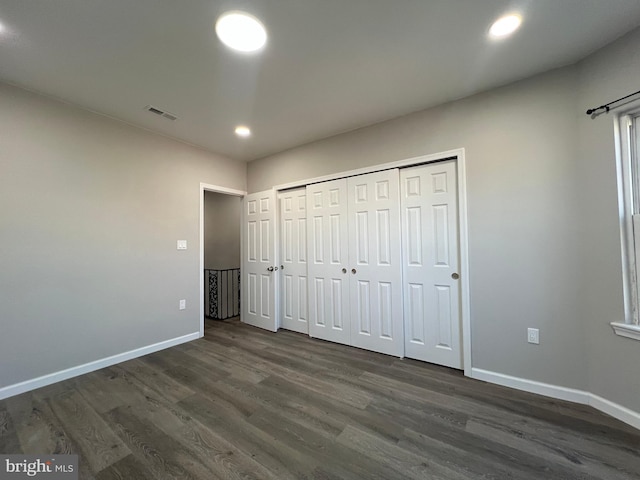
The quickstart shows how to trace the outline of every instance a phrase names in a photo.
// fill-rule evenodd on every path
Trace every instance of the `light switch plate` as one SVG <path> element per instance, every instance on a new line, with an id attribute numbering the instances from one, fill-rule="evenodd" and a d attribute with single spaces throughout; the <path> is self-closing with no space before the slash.
<path id="1" fill-rule="evenodd" d="M 528 336 L 528 343 L 535 344 L 539 344 L 539 329 L 533 328 L 528 328 L 528 332 L 527 330 Z"/>
<path id="2" fill-rule="evenodd" d="M 181 299 L 179 302 L 179 309 L 181 310 L 185 310 L 186 308 L 186 301 L 185 299 Z"/>
<path id="3" fill-rule="evenodd" d="M 177 243 L 177 249 L 180 250 L 187 250 L 187 240 L 178 240 Z"/>

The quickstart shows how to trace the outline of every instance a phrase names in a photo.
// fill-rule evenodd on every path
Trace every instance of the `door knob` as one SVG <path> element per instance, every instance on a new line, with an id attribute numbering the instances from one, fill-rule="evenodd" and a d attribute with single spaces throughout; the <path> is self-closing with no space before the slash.
<path id="1" fill-rule="evenodd" d="M 282 271 L 284 269 L 284 265 L 281 265 L 280 268 Z"/>
<path id="2" fill-rule="evenodd" d="M 342 273 L 345 274 L 347 273 L 347 269 L 346 268 L 342 268 Z"/>
<path id="3" fill-rule="evenodd" d="M 270 272 L 273 272 L 274 271 L 274 267 L 272 266 L 271 266 L 266 269 Z"/>
<path id="4" fill-rule="evenodd" d="M 276 266 L 274 270 L 277 271 L 278 271 L 278 267 Z"/>
<path id="5" fill-rule="evenodd" d="M 354 268 L 352 268 L 351 272 L 352 274 L 356 274 L 356 269 Z"/>
<path id="6" fill-rule="evenodd" d="M 453 273 L 451 276 L 451 278 L 455 280 L 459 279 L 459 274 L 457 273 Z"/>

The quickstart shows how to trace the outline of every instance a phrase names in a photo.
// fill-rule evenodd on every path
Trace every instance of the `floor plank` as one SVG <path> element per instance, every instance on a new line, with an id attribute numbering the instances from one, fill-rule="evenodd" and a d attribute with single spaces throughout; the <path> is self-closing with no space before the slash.
<path id="1" fill-rule="evenodd" d="M 96 476 L 96 480 L 128 480 L 132 479 L 141 480 L 154 480 L 147 468 L 142 464 L 136 460 L 135 456 L 132 454 L 127 456 L 115 463 L 104 469 Z"/>
<path id="2" fill-rule="evenodd" d="M 108 419 L 122 440 L 133 454 L 138 462 L 145 466 L 153 478 L 180 478 L 189 480 L 204 478 L 216 479 L 221 477 L 215 475 L 202 465 L 192 453 L 181 445 L 171 436 L 164 433 L 151 422 L 135 415 L 130 407 L 118 407 L 107 414 Z"/>
<path id="3" fill-rule="evenodd" d="M 310 471 L 318 465 L 312 463 L 297 450 L 283 443 L 270 432 L 262 430 L 249 423 L 243 415 L 238 415 L 236 410 L 228 408 L 223 404 L 213 402 L 198 394 L 180 402 L 179 406 L 190 413 L 204 425 L 215 425 L 215 430 L 241 450 L 281 479 L 291 479 L 308 478 Z"/>
<path id="4" fill-rule="evenodd" d="M 416 480 L 427 478 L 435 480 L 444 480 L 454 477 L 467 480 L 471 480 L 472 477 L 463 475 L 426 458 L 423 453 L 419 454 L 402 448 L 397 445 L 381 439 L 353 426 L 348 425 L 340 435 L 337 440 L 344 445 L 353 448 L 371 461 L 376 460 L 380 461 L 397 472 L 410 478 Z"/>
<path id="5" fill-rule="evenodd" d="M 55 414 L 63 423 L 68 431 L 82 451 L 83 456 L 87 461 L 94 472 L 98 472 L 130 454 L 130 450 L 126 446 L 116 435 L 108 424 L 104 421 L 84 398 L 76 391 L 71 391 L 53 397 L 50 401 L 51 408 Z"/>
<path id="6" fill-rule="evenodd" d="M 0 408 L 0 452 L 5 452 L 20 451 L 20 443 L 14 422 L 14 420 L 7 410 L 5 406 L 5 408 Z"/>
<path id="7" fill-rule="evenodd" d="M 82 480 L 149 479 L 354 479 L 485 479 L 640 480 L 640 432 L 591 408 L 465 378 L 461 372 L 408 359 L 399 359 L 283 331 L 276 334 L 241 324 L 236 320 L 206 322 L 205 338 L 0 401 L 0 453 L 78 453 Z"/>

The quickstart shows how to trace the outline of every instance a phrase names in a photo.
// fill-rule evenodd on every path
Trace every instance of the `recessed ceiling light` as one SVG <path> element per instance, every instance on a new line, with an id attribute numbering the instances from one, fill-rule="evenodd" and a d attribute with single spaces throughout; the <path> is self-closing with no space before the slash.
<path id="1" fill-rule="evenodd" d="M 242 125 L 236 127 L 235 130 L 236 135 L 240 136 L 241 137 L 249 137 L 251 134 L 251 130 L 247 127 Z"/>
<path id="2" fill-rule="evenodd" d="M 518 15 L 512 14 L 503 17 L 494 22 L 490 29 L 489 33 L 492 37 L 497 38 L 502 38 L 507 36 L 511 34 L 517 30 L 522 22 L 522 18 Z"/>
<path id="3" fill-rule="evenodd" d="M 267 34 L 265 28 L 257 18 L 245 12 L 239 11 L 231 11 L 225 13 L 218 18 L 215 28 L 218 36 L 223 43 L 233 49 L 243 52 L 252 52 L 260 49 L 265 45 L 267 38 Z"/>

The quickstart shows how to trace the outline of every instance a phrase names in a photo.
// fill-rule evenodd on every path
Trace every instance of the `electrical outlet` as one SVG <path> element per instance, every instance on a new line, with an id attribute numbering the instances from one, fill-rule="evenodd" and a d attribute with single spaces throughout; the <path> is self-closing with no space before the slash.
<path id="1" fill-rule="evenodd" d="M 179 302 L 179 309 L 181 310 L 185 310 L 186 308 L 186 301 L 185 299 L 181 299 Z"/>
<path id="2" fill-rule="evenodd" d="M 177 249 L 180 250 L 187 250 L 187 240 L 177 240 Z"/>
<path id="3" fill-rule="evenodd" d="M 533 328 L 528 328 L 528 343 L 535 344 L 539 344 L 539 329 Z"/>

